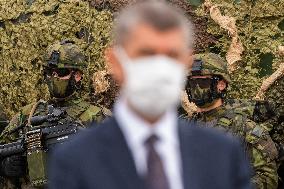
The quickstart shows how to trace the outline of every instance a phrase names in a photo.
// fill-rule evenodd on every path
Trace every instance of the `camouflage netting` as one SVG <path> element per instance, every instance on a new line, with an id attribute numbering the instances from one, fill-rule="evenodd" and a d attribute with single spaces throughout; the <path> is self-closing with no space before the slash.
<path id="1" fill-rule="evenodd" d="M 112 24 L 112 15 L 110 11 L 105 10 L 99 11 L 90 7 L 88 2 L 81 1 L 41 0 L 5 0 L 0 2 L 0 29 L 1 73 L 0 96 L 1 102 L 9 116 L 16 112 L 22 106 L 35 101 L 40 98 L 47 98 L 47 90 L 42 80 L 42 56 L 47 46 L 55 42 L 67 38 L 73 40 L 83 49 L 88 57 L 89 66 L 85 73 L 85 78 L 86 94 L 90 93 L 89 88 L 89 79 L 95 70 L 104 70 L 103 51 L 110 40 L 110 32 Z"/>
<path id="2" fill-rule="evenodd" d="M 241 60 L 237 62 L 237 63 L 240 68 L 231 75 L 233 80 L 230 92 L 230 96 L 234 98 L 252 98 L 257 92 L 263 80 L 273 73 L 284 59 L 278 53 L 278 47 L 284 44 L 284 1 L 274 0 L 269 1 L 263 0 L 235 0 L 232 4 L 232 0 L 206 0 L 204 5 L 195 10 L 198 15 L 207 16 L 209 19 L 207 31 L 212 34 L 217 38 L 217 43 L 207 49 L 212 52 L 218 53 L 224 57 L 227 53 L 231 44 L 232 39 L 232 35 L 230 36 L 230 32 L 220 27 L 211 17 L 206 3 L 208 3 L 218 7 L 222 14 L 232 18 L 236 20 L 236 27 L 239 39 L 244 49 L 243 53 L 241 55 Z"/>
<path id="3" fill-rule="evenodd" d="M 139 0 L 28 0 L 0 0 L 0 60 L 1 66 L 0 103 L 9 116 L 15 113 L 19 108 L 40 98 L 48 98 L 48 94 L 42 79 L 42 56 L 46 47 L 56 41 L 68 38 L 74 40 L 84 51 L 89 58 L 89 66 L 84 76 L 85 89 L 84 94 L 95 102 L 110 108 L 117 91 L 117 87 L 105 70 L 105 65 L 103 59 L 103 52 L 111 40 L 110 33 L 114 15 L 123 7 L 130 2 L 134 2 Z M 196 39 L 195 52 L 211 51 L 225 57 L 229 50 L 233 38 L 236 34 L 238 44 L 242 45 L 244 51 L 230 50 L 232 53 L 239 52 L 241 60 L 234 62 L 241 68 L 232 73 L 233 82 L 230 92 L 230 97 L 250 98 L 254 96 L 265 79 L 275 71 L 283 60 L 277 52 L 277 47 L 284 44 L 284 0 L 273 0 L 269 1 L 263 0 L 211 0 L 202 5 L 200 0 L 168 0 L 186 11 L 192 19 L 196 28 Z M 210 6 L 220 10 L 219 16 L 226 16 L 235 20 L 235 31 L 231 31 L 229 25 L 224 26 L 210 14 Z M 283 93 L 283 79 L 271 86 L 270 92 L 275 89 L 274 85 L 281 88 L 279 95 Z M 92 95 L 96 89 L 96 95 Z"/>

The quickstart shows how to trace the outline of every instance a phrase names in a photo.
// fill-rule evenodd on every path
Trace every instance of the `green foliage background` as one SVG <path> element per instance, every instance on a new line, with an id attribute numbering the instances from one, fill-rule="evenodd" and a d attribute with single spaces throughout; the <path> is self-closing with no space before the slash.
<path id="1" fill-rule="evenodd" d="M 50 0 L 0 0 L 0 75 L 1 79 L 0 86 L 0 104 L 9 117 L 19 110 L 19 108 L 40 98 L 48 98 L 48 94 L 41 75 L 42 69 L 42 58 L 46 47 L 56 41 L 68 38 L 74 40 L 84 51 L 89 58 L 89 66 L 85 73 L 85 96 L 92 95 L 90 78 L 95 71 L 105 69 L 103 57 L 103 51 L 111 41 L 110 33 L 114 16 L 117 10 L 132 0 Z M 233 81 L 230 92 L 230 96 L 236 98 L 250 98 L 255 95 L 263 80 L 273 73 L 277 68 L 280 62 L 284 61 L 277 53 L 278 45 L 284 45 L 284 0 L 212 0 L 212 4 L 218 4 L 224 15 L 235 17 L 237 22 L 238 31 L 245 50 L 242 56 L 241 68 L 232 74 Z M 184 9 L 194 22 L 196 29 L 196 52 L 202 52 L 209 51 L 217 53 L 224 57 L 229 47 L 231 39 L 227 32 L 220 28 L 210 17 L 209 12 L 202 7 L 202 0 L 169 0 L 174 4 Z M 283 81 L 273 86 L 269 93 L 272 98 L 277 91 L 284 91 Z M 283 102 L 283 92 L 276 100 Z M 107 94 L 100 98 L 108 98 Z"/>

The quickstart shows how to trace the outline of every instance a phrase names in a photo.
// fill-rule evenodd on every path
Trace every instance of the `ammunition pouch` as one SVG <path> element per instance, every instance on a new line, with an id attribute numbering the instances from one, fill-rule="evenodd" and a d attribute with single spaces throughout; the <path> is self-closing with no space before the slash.
<path id="1" fill-rule="evenodd" d="M 27 153 L 27 157 L 30 182 L 35 187 L 43 187 L 47 182 L 47 156 L 50 150 L 56 145 L 64 142 L 73 134 L 77 132 L 78 126 L 77 124 L 68 124 L 64 125 L 51 126 L 40 128 L 34 128 L 26 134 Z"/>

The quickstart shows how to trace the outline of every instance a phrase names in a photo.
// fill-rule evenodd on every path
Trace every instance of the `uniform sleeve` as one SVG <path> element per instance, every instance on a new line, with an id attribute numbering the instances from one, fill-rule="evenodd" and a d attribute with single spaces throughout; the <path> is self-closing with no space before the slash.
<path id="1" fill-rule="evenodd" d="M 1 144 L 13 142 L 17 140 L 19 136 L 18 133 L 18 132 L 11 134 L 9 132 L 21 124 L 24 118 L 25 117 L 21 114 L 23 113 L 19 113 L 14 116 L 13 117 L 6 128 L 3 131 L 0 136 L 0 142 Z M 0 183 L 1 183 L 0 185 L 4 187 L 2 188 L 11 188 L 9 187 L 10 183 L 12 185 L 13 181 L 8 178 L 3 176 L 2 178 L 1 176 Z"/>
<path id="2" fill-rule="evenodd" d="M 0 137 L 0 142 L 3 143 L 7 143 L 15 141 L 18 137 L 18 133 L 16 132 L 12 134 L 9 134 L 10 131 L 14 129 L 22 123 L 22 119 L 24 119 L 24 116 L 20 113 L 19 113 L 14 116 L 13 117 L 9 123 L 7 127 L 5 127 L 5 128 L 1 134 Z"/>
<path id="3" fill-rule="evenodd" d="M 274 143 L 270 137 L 267 131 L 259 125 L 252 121 L 248 120 L 246 122 L 248 131 L 246 136 L 246 140 L 248 143 L 248 151 L 251 159 L 251 163 L 254 171 L 254 175 L 252 181 L 255 185 L 257 189 L 276 189 L 278 185 L 278 181 L 277 166 L 276 161 L 278 154 L 276 147 Z"/>
<path id="4" fill-rule="evenodd" d="M 11 134 L 10 135 L 10 131 L 14 129 L 24 123 L 28 118 L 30 112 L 34 105 L 35 104 L 29 104 L 28 106 L 22 107 L 20 112 L 13 116 L 8 125 L 3 131 L 0 136 L 0 142 L 3 143 L 7 143 L 15 141 L 19 136 L 19 132 L 15 132 Z"/>
<path id="5" fill-rule="evenodd" d="M 253 183 L 251 182 L 252 172 L 251 167 L 249 164 L 248 158 L 246 154 L 245 155 L 244 150 L 242 147 L 239 143 L 235 143 L 236 145 L 236 146 L 233 157 L 233 165 L 236 175 L 235 174 L 235 179 L 234 188 L 237 189 L 255 189 L 255 187 L 253 187 Z"/>

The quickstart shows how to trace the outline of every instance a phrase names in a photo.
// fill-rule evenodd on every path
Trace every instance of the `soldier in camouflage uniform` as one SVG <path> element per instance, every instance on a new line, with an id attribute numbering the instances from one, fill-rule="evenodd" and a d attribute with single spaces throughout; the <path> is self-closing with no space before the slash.
<path id="1" fill-rule="evenodd" d="M 279 161 L 284 158 L 284 131 L 283 118 L 284 114 L 280 110 L 282 105 L 271 101 L 263 100 L 258 100 L 250 99 L 252 100 L 244 99 L 227 99 L 225 100 L 226 106 L 237 108 L 242 110 L 248 117 L 250 119 L 259 124 L 266 129 L 269 133 L 272 139 L 275 143 L 277 148 L 280 153 L 278 157 Z"/>
<path id="2" fill-rule="evenodd" d="M 79 97 L 79 91 L 81 87 L 81 82 L 83 71 L 87 64 L 84 56 L 76 45 L 71 41 L 66 40 L 50 46 L 45 57 L 44 77 L 48 87 L 51 98 L 47 101 L 41 100 L 36 103 L 28 105 L 22 108 L 20 112 L 14 116 L 1 135 L 0 140 L 4 143 L 9 143 L 17 140 L 17 139 L 25 129 L 20 129 L 12 134 L 10 132 L 22 124 L 32 126 L 34 125 L 29 125 L 29 120 L 31 116 L 47 115 L 49 110 L 56 108 L 62 110 L 67 114 L 56 121 L 63 123 L 66 121 L 76 122 L 81 127 L 85 127 L 94 121 L 101 121 L 103 114 L 103 109 L 97 106 L 92 105 Z M 29 178 L 28 174 L 30 166 L 30 161 L 27 168 L 27 163 L 26 154 L 15 155 L 2 159 L 0 173 L 3 177 L 4 182 L 3 184 L 5 189 L 24 188 L 41 188 L 45 181 L 40 184 L 33 184 L 32 179 Z M 40 124 L 40 128 L 49 124 L 45 122 Z M 32 162 L 35 168 L 38 162 Z"/>
<path id="3" fill-rule="evenodd" d="M 198 108 L 198 112 L 193 115 L 192 119 L 197 121 L 204 122 L 206 126 L 219 128 L 219 129 L 232 134 L 240 138 L 250 158 L 254 173 L 252 181 L 258 189 L 272 189 L 277 188 L 278 180 L 276 160 L 278 152 L 266 129 L 248 118 L 247 113 L 241 108 L 228 106 L 225 101 L 226 91 L 230 78 L 227 69 L 227 65 L 225 61 L 217 55 L 212 53 L 200 54 L 196 55 L 192 68 L 189 75 L 186 90 L 190 102 L 194 102 Z"/>
<path id="4" fill-rule="evenodd" d="M 284 169 L 283 165 L 284 157 L 284 125 L 283 102 L 279 104 L 279 101 L 258 100 L 236 99 L 226 99 L 226 106 L 237 108 L 244 112 L 252 120 L 268 130 L 269 134 L 274 142 L 278 150 L 279 155 L 277 160 L 279 179 L 279 189 L 284 188 L 283 184 L 284 176 Z"/>

